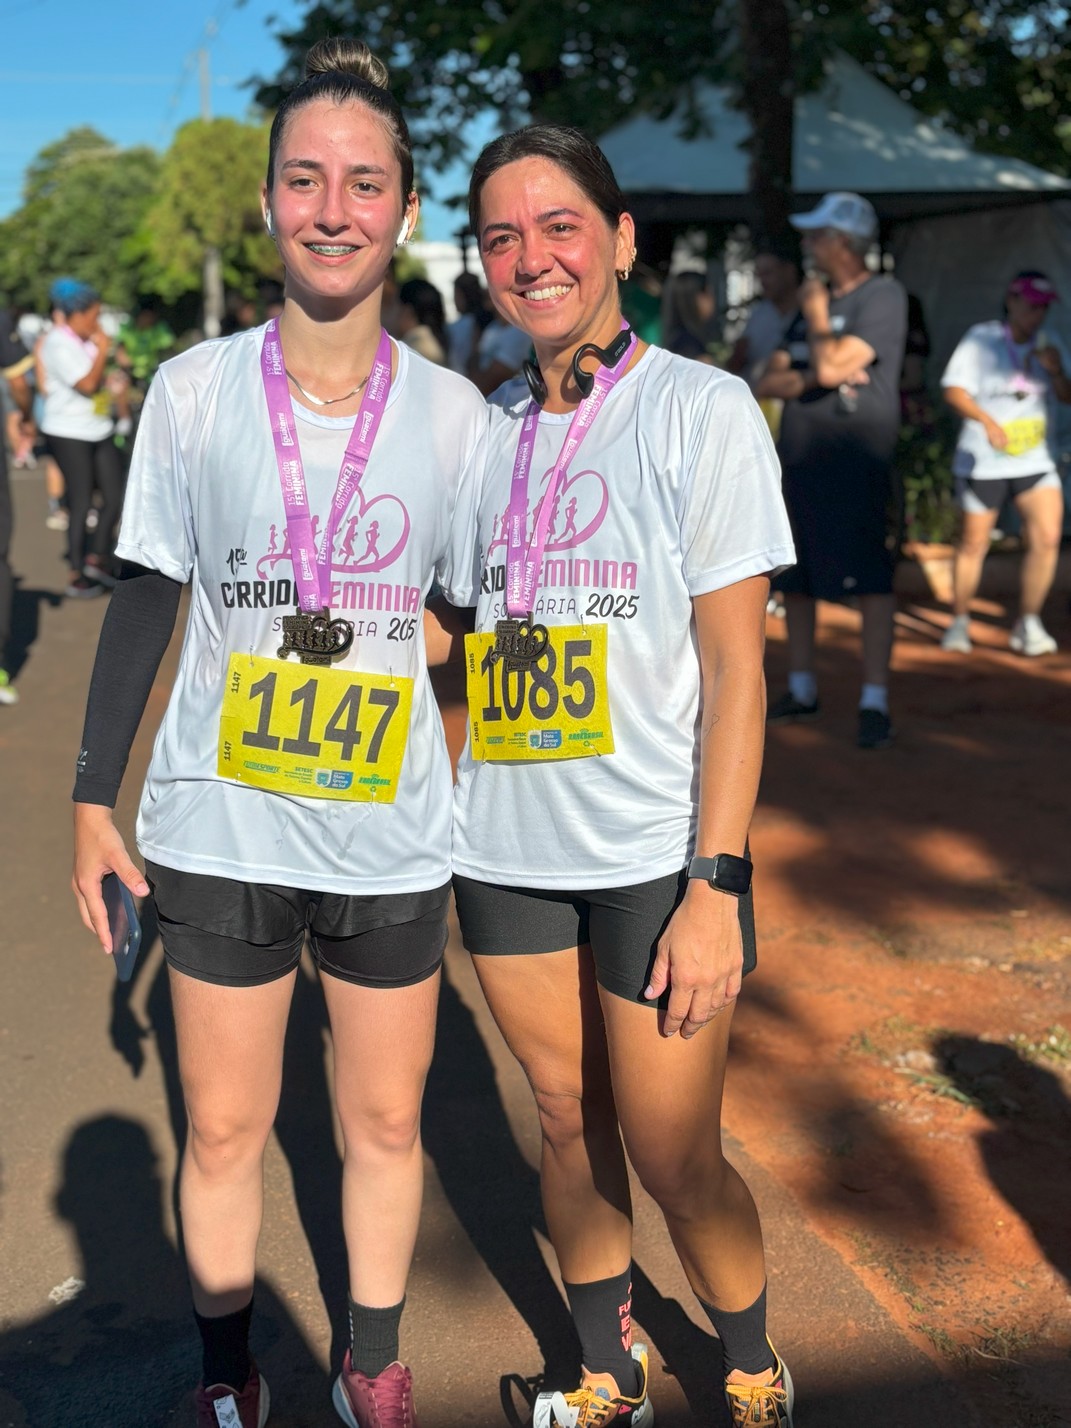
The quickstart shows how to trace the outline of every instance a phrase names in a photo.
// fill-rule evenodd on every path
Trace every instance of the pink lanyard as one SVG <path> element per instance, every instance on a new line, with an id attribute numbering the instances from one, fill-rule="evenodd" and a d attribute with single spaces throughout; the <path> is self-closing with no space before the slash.
<path id="1" fill-rule="evenodd" d="M 1030 359 L 1036 351 L 1036 343 L 1031 345 L 1020 362 L 1017 346 L 1014 342 L 1009 325 L 1005 322 L 1003 329 L 1006 348 L 1011 364 L 1015 370 L 1010 384 L 1013 391 L 1022 395 L 1039 389 L 1037 385 L 1031 383 L 1029 379 L 1029 369 Z"/>
<path id="2" fill-rule="evenodd" d="M 528 482 L 540 412 L 535 400 L 529 403 L 521 430 L 512 478 L 509 508 L 506 571 L 506 607 L 512 617 L 524 616 L 533 609 L 556 496 L 571 463 L 609 393 L 623 374 L 638 343 L 634 334 L 623 356 L 611 370 L 600 365 L 591 392 L 573 415 L 563 446 L 552 471 L 546 491 L 539 504 L 531 540 L 526 542 L 528 509 Z"/>
<path id="3" fill-rule="evenodd" d="M 381 330 L 377 352 L 346 448 L 326 528 L 317 551 L 314 545 L 306 482 L 276 319 L 267 325 L 261 353 L 261 371 L 277 460 L 296 586 L 302 611 L 318 612 L 329 607 L 333 542 L 341 520 L 363 478 L 387 403 L 391 384 L 391 345 L 387 331 Z"/>

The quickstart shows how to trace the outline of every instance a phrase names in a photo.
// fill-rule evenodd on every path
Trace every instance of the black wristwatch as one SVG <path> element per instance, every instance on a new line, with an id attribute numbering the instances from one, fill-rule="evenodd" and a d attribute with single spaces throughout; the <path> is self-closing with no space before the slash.
<path id="1" fill-rule="evenodd" d="M 726 853 L 720 853 L 711 858 L 696 856 L 690 860 L 687 871 L 688 879 L 703 879 L 714 889 L 737 897 L 745 895 L 749 891 L 752 877 L 752 864 L 749 859 Z"/>

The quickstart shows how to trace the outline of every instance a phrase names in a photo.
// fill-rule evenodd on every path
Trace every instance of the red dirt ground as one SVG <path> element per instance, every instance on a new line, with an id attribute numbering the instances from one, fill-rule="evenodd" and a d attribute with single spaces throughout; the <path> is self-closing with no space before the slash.
<path id="1" fill-rule="evenodd" d="M 858 682 L 858 615 L 846 608 L 823 607 L 818 671 L 824 715 L 812 725 L 772 729 L 753 837 L 761 963 L 737 1010 L 726 1110 L 726 1126 L 747 1151 L 792 1191 L 808 1224 L 843 1257 L 904 1330 L 964 1383 L 982 1422 L 1013 1428 L 1071 1423 L 1071 1225 L 1071 877 L 1068 870 L 1071 658 L 1064 654 L 1028 663 L 1006 651 L 1009 610 L 979 601 L 977 649 L 970 658 L 943 654 L 937 643 L 949 615 L 927 599 L 905 598 L 899 613 L 892 709 L 900 737 L 889 751 L 862 752 L 853 745 Z M 784 625 L 770 619 L 768 666 L 771 694 L 780 693 L 785 677 Z M 1053 596 L 1048 622 L 1065 650 L 1071 647 L 1066 593 Z M 452 745 L 461 738 L 460 709 L 445 699 Z"/>

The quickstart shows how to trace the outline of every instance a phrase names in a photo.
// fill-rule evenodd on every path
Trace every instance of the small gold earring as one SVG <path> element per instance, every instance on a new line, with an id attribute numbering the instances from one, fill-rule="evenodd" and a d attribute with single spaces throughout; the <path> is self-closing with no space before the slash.
<path id="1" fill-rule="evenodd" d="M 637 250 L 634 246 L 631 250 L 626 267 L 622 270 L 615 270 L 615 275 L 619 280 L 623 282 L 628 280 L 637 257 Z"/>

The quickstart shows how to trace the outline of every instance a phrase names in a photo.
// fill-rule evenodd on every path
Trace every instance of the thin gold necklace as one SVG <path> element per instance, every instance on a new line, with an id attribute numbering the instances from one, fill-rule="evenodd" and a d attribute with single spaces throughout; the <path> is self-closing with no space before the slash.
<path id="1" fill-rule="evenodd" d="M 366 384 L 369 379 L 368 375 L 353 389 L 340 397 L 332 399 L 323 399 L 316 396 L 307 390 L 289 370 L 284 367 L 287 377 L 307 400 L 317 406 L 323 407 L 344 402 L 360 392 Z"/>

